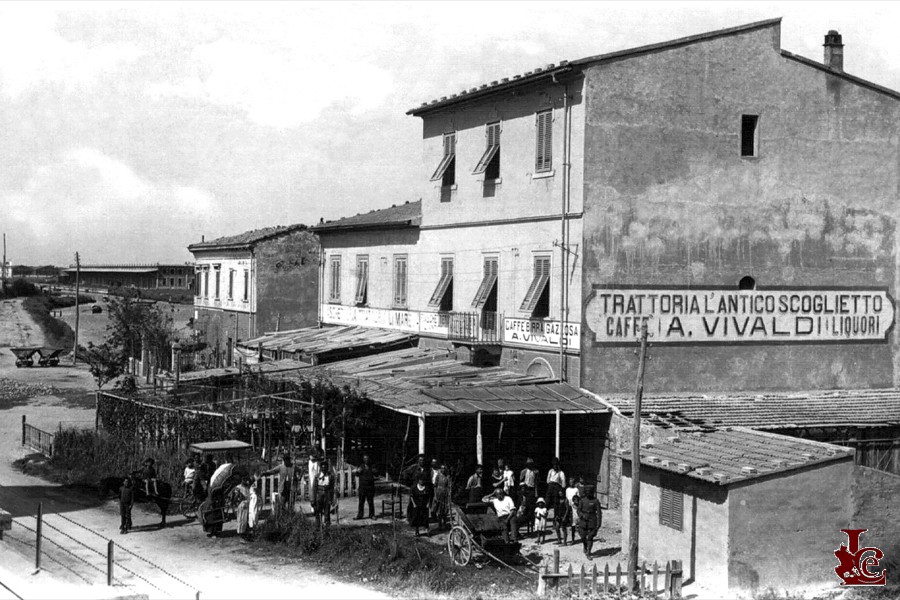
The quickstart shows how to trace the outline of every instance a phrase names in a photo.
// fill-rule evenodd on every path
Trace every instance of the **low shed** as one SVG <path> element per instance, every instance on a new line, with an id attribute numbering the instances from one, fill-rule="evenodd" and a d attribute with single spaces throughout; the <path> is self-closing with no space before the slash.
<path id="1" fill-rule="evenodd" d="M 851 524 L 851 492 L 854 465 L 852 449 L 738 427 L 715 429 L 670 429 L 655 436 L 653 442 L 641 446 L 641 483 L 639 552 L 642 560 L 652 561 L 682 560 L 687 582 L 696 581 L 703 589 L 754 593 L 769 588 L 778 590 L 807 588 L 825 583 L 836 583 L 834 551 L 844 538 L 840 530 Z M 623 452 L 622 501 L 623 543 L 630 538 L 631 452 Z"/>

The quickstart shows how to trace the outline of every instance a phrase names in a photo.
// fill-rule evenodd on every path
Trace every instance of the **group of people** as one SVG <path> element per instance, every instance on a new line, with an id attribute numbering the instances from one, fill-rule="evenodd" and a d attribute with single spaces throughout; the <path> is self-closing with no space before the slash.
<path id="1" fill-rule="evenodd" d="M 469 503 L 490 503 L 502 523 L 504 540 L 517 541 L 520 526 L 533 522 L 533 531 L 540 545 L 546 541 L 548 523 L 552 523 L 558 545 L 574 544 L 576 530 L 580 537 L 585 555 L 591 556 L 594 539 L 602 523 L 601 508 L 593 485 L 586 485 L 583 478 L 570 477 L 568 481 L 557 457 L 553 459 L 546 479 L 542 482 L 532 458 L 528 458 L 524 467 L 517 475 L 502 457 L 492 472 L 490 481 L 486 482 L 482 465 L 477 465 L 466 485 Z M 538 496 L 539 487 L 545 483 L 546 498 Z M 486 489 L 487 482 L 491 487 Z"/>
<path id="2" fill-rule="evenodd" d="M 446 528 L 449 521 L 452 496 L 452 479 L 447 463 L 441 463 L 436 459 L 432 459 L 430 468 L 426 467 L 424 455 L 420 455 L 415 464 L 405 470 L 401 476 L 401 482 L 409 486 L 409 502 L 407 506 L 407 518 L 410 525 L 414 527 L 416 536 L 420 536 L 420 530 L 424 529 L 425 535 L 430 535 L 430 521 L 436 522 L 439 530 Z"/>
<path id="3" fill-rule="evenodd" d="M 142 485 L 140 489 L 148 499 L 158 495 L 157 473 L 155 467 L 155 460 L 147 457 L 142 464 L 142 468 L 131 475 L 126 475 L 122 481 L 122 485 L 119 491 L 120 513 L 120 534 L 126 534 L 133 528 L 132 517 L 132 510 L 138 489 L 134 486 L 138 483 Z"/>

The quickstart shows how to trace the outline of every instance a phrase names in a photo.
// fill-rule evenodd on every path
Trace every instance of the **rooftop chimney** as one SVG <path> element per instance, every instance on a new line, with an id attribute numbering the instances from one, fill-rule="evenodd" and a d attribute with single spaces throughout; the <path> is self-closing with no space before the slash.
<path id="1" fill-rule="evenodd" d="M 201 243 L 205 242 L 205 235 L 202 235 L 201 238 Z"/>
<path id="2" fill-rule="evenodd" d="M 825 37 L 824 48 L 824 65 L 836 71 L 843 72 L 843 47 L 841 35 L 835 30 L 829 30 Z"/>

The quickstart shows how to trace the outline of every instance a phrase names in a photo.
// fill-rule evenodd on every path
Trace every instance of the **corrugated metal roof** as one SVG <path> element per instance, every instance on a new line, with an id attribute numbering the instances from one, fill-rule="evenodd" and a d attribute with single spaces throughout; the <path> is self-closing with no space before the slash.
<path id="1" fill-rule="evenodd" d="M 421 222 L 421 200 L 392 206 L 388 208 L 374 210 L 364 213 L 318 224 L 312 229 L 317 232 L 328 232 L 334 230 L 359 229 L 405 226 L 418 227 Z"/>
<path id="2" fill-rule="evenodd" d="M 369 348 L 373 351 L 403 343 L 409 343 L 416 339 L 416 335 L 399 331 L 357 326 L 327 326 L 321 328 L 313 327 L 266 334 L 239 344 L 249 352 L 255 352 L 260 343 L 264 350 L 275 350 L 300 354 L 307 357 L 318 356 L 332 352 Z"/>
<path id="3" fill-rule="evenodd" d="M 812 427 L 883 426 L 900 424 L 900 389 L 864 389 L 797 392 L 793 393 L 727 394 L 700 395 L 694 394 L 676 394 L 665 396 L 645 396 L 642 402 L 642 416 L 681 420 L 712 426 L 743 426 L 758 429 L 787 429 Z M 633 414 L 633 401 L 629 396 L 603 398 L 619 408 L 623 413 Z"/>
<path id="4" fill-rule="evenodd" d="M 299 230 L 303 230 L 307 227 L 302 224 L 292 224 L 294 225 L 268 227 L 249 231 L 240 234 L 220 237 L 212 240 L 191 244 L 188 248 L 189 251 L 228 247 L 240 247 L 249 246 L 269 238 Z"/>
<path id="5" fill-rule="evenodd" d="M 599 401 L 567 384 L 506 370 L 500 367 L 477 367 L 457 360 L 454 353 L 443 350 L 424 348 L 409 348 L 353 359 L 335 362 L 318 368 L 328 371 L 336 379 L 355 384 L 378 404 L 407 414 L 443 415 L 484 413 L 499 414 L 546 414 L 558 411 L 565 413 L 604 413 L 610 410 Z M 303 378 L 309 376 L 305 371 L 283 372 L 277 376 L 284 379 Z"/>
<path id="6" fill-rule="evenodd" d="M 720 485 L 729 484 L 824 463 L 853 457 L 853 449 L 815 441 L 802 439 L 740 427 L 705 430 L 671 430 L 657 436 L 653 443 L 640 446 L 641 464 Z M 623 458 L 630 460 L 632 454 L 629 449 L 623 453 Z"/>

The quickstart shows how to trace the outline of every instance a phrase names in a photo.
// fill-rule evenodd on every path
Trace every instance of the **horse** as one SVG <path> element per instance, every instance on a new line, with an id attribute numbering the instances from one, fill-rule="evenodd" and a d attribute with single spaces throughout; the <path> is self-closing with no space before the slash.
<path id="1" fill-rule="evenodd" d="M 157 528 L 161 529 L 166 526 L 167 513 L 172 499 L 172 486 L 167 482 L 160 480 L 155 481 L 158 494 L 149 496 L 145 493 L 144 482 L 140 479 L 139 473 L 135 473 L 131 475 L 134 486 L 134 498 L 136 503 L 142 503 L 153 502 L 161 512 L 161 521 Z M 98 486 L 101 499 L 107 498 L 111 492 L 118 495 L 124 482 L 125 476 L 109 476 L 101 479 Z"/>

